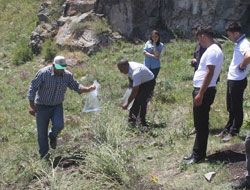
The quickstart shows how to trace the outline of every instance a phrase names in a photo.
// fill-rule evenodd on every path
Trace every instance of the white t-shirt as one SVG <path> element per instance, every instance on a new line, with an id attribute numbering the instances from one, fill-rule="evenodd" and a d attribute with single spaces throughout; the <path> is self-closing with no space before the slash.
<path id="1" fill-rule="evenodd" d="M 193 86 L 199 88 L 202 86 L 207 70 L 207 66 L 210 65 L 214 65 L 215 67 L 214 73 L 211 81 L 208 87 L 216 87 L 216 83 L 219 75 L 221 71 L 222 66 L 224 59 L 223 53 L 219 46 L 215 44 L 213 44 L 209 46 L 204 53 L 201 58 L 199 66 L 197 70 L 194 75 L 193 82 Z"/>
<path id="2" fill-rule="evenodd" d="M 154 74 L 144 65 L 136 62 L 129 62 L 129 69 L 128 74 L 127 74 L 129 78 L 133 80 L 133 87 L 138 86 L 153 79 L 154 78 Z"/>
<path id="3" fill-rule="evenodd" d="M 231 63 L 229 67 L 228 76 L 228 80 L 243 80 L 247 75 L 249 67 L 249 65 L 248 64 L 246 68 L 244 71 L 240 71 L 239 68 L 239 66 L 242 62 L 244 58 L 244 53 L 245 55 L 246 51 L 250 50 L 250 42 L 245 37 L 238 43 L 236 43 L 234 50 L 233 57 Z"/>

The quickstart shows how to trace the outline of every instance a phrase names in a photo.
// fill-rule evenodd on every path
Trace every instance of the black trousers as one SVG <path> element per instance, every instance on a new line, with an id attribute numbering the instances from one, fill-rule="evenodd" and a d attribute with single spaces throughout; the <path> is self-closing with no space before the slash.
<path id="1" fill-rule="evenodd" d="M 245 89 L 247 85 L 247 78 L 244 79 L 239 81 L 232 80 L 228 80 L 227 83 L 227 110 L 229 113 L 229 119 L 224 129 L 226 131 L 233 135 L 238 134 L 240 130 L 240 128 L 243 122 L 243 94 Z"/>
<path id="2" fill-rule="evenodd" d="M 146 114 L 148 101 L 151 99 L 153 92 L 153 90 L 155 85 L 155 81 L 154 79 L 150 81 L 142 84 L 139 86 L 139 90 L 132 106 L 129 113 L 129 121 L 135 121 L 139 114 L 140 112 L 140 117 L 141 123 L 145 123 L 146 121 Z"/>
<path id="3" fill-rule="evenodd" d="M 196 106 L 194 102 L 194 98 L 195 98 L 199 91 L 199 88 L 195 88 L 192 95 L 193 95 L 193 114 L 194 124 L 196 131 L 196 136 L 193 148 L 193 156 L 197 158 L 201 159 L 206 157 L 207 143 L 209 131 L 208 124 L 209 126 L 209 116 L 210 108 L 214 100 L 216 92 L 216 88 L 214 87 L 209 87 L 204 94 L 203 100 L 201 106 Z"/>

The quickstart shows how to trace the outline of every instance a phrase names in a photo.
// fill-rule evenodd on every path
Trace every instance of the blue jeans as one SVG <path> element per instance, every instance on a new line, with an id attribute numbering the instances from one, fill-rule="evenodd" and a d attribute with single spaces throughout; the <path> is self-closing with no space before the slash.
<path id="1" fill-rule="evenodd" d="M 39 152 L 41 157 L 43 157 L 47 154 L 49 150 L 48 141 L 48 126 L 51 119 L 52 124 L 52 128 L 50 129 L 49 134 L 50 136 L 57 137 L 57 136 L 63 128 L 64 127 L 63 112 L 63 108 L 62 104 L 58 104 L 60 105 L 51 106 L 41 105 L 36 105 L 36 120 L 37 126 L 38 138 Z"/>

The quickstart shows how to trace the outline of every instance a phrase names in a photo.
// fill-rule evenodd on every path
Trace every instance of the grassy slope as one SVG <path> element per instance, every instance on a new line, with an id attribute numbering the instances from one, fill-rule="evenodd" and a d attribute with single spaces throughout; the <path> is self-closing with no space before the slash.
<path id="1" fill-rule="evenodd" d="M 0 72 L 0 160 L 0 189 L 43 189 L 47 187 L 51 189 L 175 189 L 230 189 L 227 167 L 220 162 L 212 163 L 205 163 L 187 167 L 181 160 L 183 156 L 190 153 L 193 145 L 194 138 L 190 134 L 193 127 L 192 118 L 192 98 L 191 100 L 193 70 L 188 65 L 192 54 L 194 43 L 186 41 L 179 41 L 166 45 L 167 51 L 162 57 L 162 68 L 157 83 L 153 100 L 149 105 L 148 120 L 158 128 L 150 128 L 149 132 L 141 134 L 138 129 L 130 130 L 126 122 L 127 112 L 120 109 L 120 100 L 126 89 L 127 81 L 126 77 L 118 72 L 115 63 L 118 58 L 123 57 L 139 62 L 143 61 L 142 49 L 144 43 L 134 44 L 126 42 L 118 42 L 111 47 L 105 49 L 91 57 L 83 56 L 83 64 L 70 69 L 78 80 L 87 86 L 97 79 L 102 86 L 99 97 L 102 109 L 99 113 L 82 114 L 85 96 L 80 96 L 73 92 L 68 90 L 64 104 L 65 113 L 65 128 L 60 136 L 58 150 L 52 151 L 51 162 L 60 157 L 64 158 L 59 166 L 54 168 L 49 164 L 38 159 L 37 151 L 36 130 L 35 119 L 28 114 L 27 90 L 30 82 L 39 68 L 43 66 L 38 63 L 38 58 L 24 65 L 16 67 L 9 65 L 11 57 L 11 50 L 21 36 L 28 36 L 36 20 L 35 14 L 39 7 L 38 2 L 30 1 L 7 1 L 1 0 L 0 31 L 1 52 L 5 52 L 6 56 L 2 57 L 0 67 L 9 66 Z M 225 103 L 226 81 L 226 73 L 232 55 L 233 43 L 227 42 L 222 45 L 226 57 L 216 98 L 212 108 L 210 121 L 212 135 L 226 123 L 227 115 Z M 231 143 L 223 144 L 211 135 L 209 136 L 208 155 L 228 145 L 243 141 L 239 138 L 235 138 Z M 246 100 L 244 104 L 245 112 L 245 120 L 249 120 L 249 86 L 245 92 Z M 217 171 L 216 178 L 210 183 L 206 182 L 203 175 L 211 171 Z M 240 135 L 245 136 L 247 123 L 246 122 Z M 157 177 L 158 182 L 154 184 L 151 175 Z M 65 51 L 60 54 L 73 55 Z M 68 161 L 68 166 L 64 163 Z"/>

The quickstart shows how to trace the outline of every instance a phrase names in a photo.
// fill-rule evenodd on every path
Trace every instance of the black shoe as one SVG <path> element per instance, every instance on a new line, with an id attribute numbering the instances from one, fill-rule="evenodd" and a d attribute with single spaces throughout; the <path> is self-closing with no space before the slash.
<path id="1" fill-rule="evenodd" d="M 183 160 L 191 160 L 193 157 L 193 155 L 189 155 L 191 156 L 185 156 L 184 155 Z"/>
<path id="2" fill-rule="evenodd" d="M 136 125 L 136 119 L 133 118 L 129 118 L 128 121 L 129 124 L 132 125 Z"/>
<path id="3" fill-rule="evenodd" d="M 52 136 L 54 135 L 49 135 L 50 142 L 50 146 L 52 149 L 56 149 L 57 144 L 57 140 L 56 137 Z"/>
<path id="4" fill-rule="evenodd" d="M 40 160 L 41 159 L 48 161 L 49 161 L 50 155 L 48 152 L 47 154 L 40 156 Z"/>
<path id="5" fill-rule="evenodd" d="M 198 158 L 192 157 L 191 159 L 187 160 L 187 164 L 186 162 L 187 165 L 196 164 L 201 162 L 204 161 L 205 158 Z"/>
<path id="6" fill-rule="evenodd" d="M 141 125 L 144 127 L 148 127 L 150 125 L 145 121 L 140 123 L 142 124 Z"/>
<path id="7" fill-rule="evenodd" d="M 233 187 L 231 188 L 236 189 L 250 189 L 250 185 L 247 181 L 245 177 L 244 179 L 240 180 L 240 182 L 231 186 Z"/>

